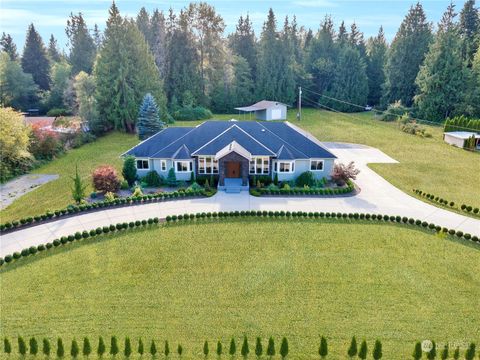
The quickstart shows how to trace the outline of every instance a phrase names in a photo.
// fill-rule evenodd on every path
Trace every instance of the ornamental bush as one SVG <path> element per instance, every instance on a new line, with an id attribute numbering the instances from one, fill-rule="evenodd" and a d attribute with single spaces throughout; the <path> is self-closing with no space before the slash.
<path id="1" fill-rule="evenodd" d="M 104 192 L 104 193 L 109 192 L 115 192 L 119 190 L 120 186 L 120 181 L 118 177 L 117 173 L 114 167 L 107 165 L 103 165 L 96 168 L 93 173 L 92 176 L 93 185 L 96 190 Z"/>
<path id="2" fill-rule="evenodd" d="M 323 335 L 321 338 L 319 350 L 319 354 L 322 359 L 324 359 L 328 354 L 328 346 L 326 338 Z"/>
<path id="3" fill-rule="evenodd" d="M 156 355 L 157 351 L 157 350 L 154 340 L 152 340 L 150 348 L 150 353 L 152 356 L 153 358 Z"/>
<path id="4" fill-rule="evenodd" d="M 280 349 L 280 353 L 282 357 L 282 359 L 286 359 L 284 358 L 288 355 L 289 349 L 288 344 L 288 340 L 284 337 L 283 337 Z"/>
<path id="5" fill-rule="evenodd" d="M 232 338 L 230 344 L 229 350 L 229 354 L 233 356 L 234 354 L 235 356 L 236 350 L 236 344 L 234 338 Z"/>
<path id="6" fill-rule="evenodd" d="M 223 352 L 222 344 L 219 340 L 217 343 L 216 354 L 219 356 L 221 356 Z"/>
<path id="7" fill-rule="evenodd" d="M 267 353 L 268 356 L 274 356 L 275 354 L 275 348 L 274 341 L 273 337 L 270 337 L 268 342 Z"/>
<path id="8" fill-rule="evenodd" d="M 295 181 L 295 185 L 299 187 L 302 187 L 307 186 L 311 187 L 315 185 L 315 178 L 312 172 L 311 171 L 307 171 L 300 174 Z"/>
<path id="9" fill-rule="evenodd" d="M 373 354 L 372 352 L 373 359 L 377 360 L 381 359 L 383 355 L 382 352 L 382 345 L 380 341 L 381 340 L 376 340 L 374 345 Z"/>
<path id="10" fill-rule="evenodd" d="M 33 337 L 32 337 L 29 342 L 30 350 L 30 354 L 32 355 L 36 355 L 38 352 L 38 345 L 37 340 Z"/>
<path id="11" fill-rule="evenodd" d="M 72 341 L 70 354 L 73 359 L 76 359 L 79 353 L 79 348 L 76 340 L 74 338 Z"/>
<path id="12" fill-rule="evenodd" d="M 249 348 L 248 341 L 246 336 L 244 336 L 244 338 L 241 350 L 241 355 L 245 358 L 247 357 L 249 352 Z"/>
<path id="13" fill-rule="evenodd" d="M 63 358 L 65 353 L 62 339 L 60 338 L 58 338 L 57 341 L 57 349 L 56 354 L 58 358 Z"/>
<path id="14" fill-rule="evenodd" d="M 357 355 L 357 344 L 355 336 L 353 336 L 351 340 L 351 343 L 349 348 L 347 352 L 347 353 L 350 358 L 352 358 Z"/>

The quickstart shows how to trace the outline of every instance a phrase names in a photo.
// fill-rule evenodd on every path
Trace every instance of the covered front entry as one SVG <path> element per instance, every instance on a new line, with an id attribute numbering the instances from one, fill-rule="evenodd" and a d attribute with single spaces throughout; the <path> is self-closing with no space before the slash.
<path id="1" fill-rule="evenodd" d="M 226 162 L 226 166 L 227 170 L 226 173 L 226 178 L 239 178 L 241 177 L 240 170 L 241 165 L 240 162 L 235 161 L 228 161 L 230 162 Z"/>
<path id="2" fill-rule="evenodd" d="M 249 160 L 236 152 L 232 151 L 219 159 L 219 186 L 222 187 L 226 186 L 225 179 L 238 179 L 237 183 L 241 183 L 240 185 L 244 187 L 248 186 L 248 182 Z"/>

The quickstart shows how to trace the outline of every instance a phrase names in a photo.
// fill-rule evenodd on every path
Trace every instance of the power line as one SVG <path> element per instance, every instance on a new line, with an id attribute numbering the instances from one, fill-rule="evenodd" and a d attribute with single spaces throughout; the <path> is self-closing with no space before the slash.
<path id="1" fill-rule="evenodd" d="M 360 106 L 362 105 L 355 104 L 342 100 L 338 99 L 307 89 L 301 89 L 311 93 L 324 97 L 328 99 L 346 104 L 360 108 L 365 111 L 365 106 Z M 409 117 L 412 119 L 420 123 L 426 123 L 431 124 L 435 126 L 445 126 L 445 122 L 441 123 L 439 123 L 423 119 L 416 118 L 412 117 Z M 402 116 L 388 111 L 388 110 L 383 111 L 375 109 L 372 110 L 376 113 L 387 114 L 389 114 L 395 116 L 398 118 Z M 476 132 L 478 130 L 474 129 L 455 125 L 450 125 L 453 127 L 457 129 L 459 129 L 468 130 L 472 132 Z M 327 107 L 324 105 L 320 105 L 325 107 Z"/>

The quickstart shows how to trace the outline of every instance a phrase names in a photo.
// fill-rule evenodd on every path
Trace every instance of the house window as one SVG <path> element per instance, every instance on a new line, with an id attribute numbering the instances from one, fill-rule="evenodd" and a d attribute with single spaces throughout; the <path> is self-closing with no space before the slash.
<path id="1" fill-rule="evenodd" d="M 263 174 L 269 174 L 269 157 L 257 157 L 252 159 L 250 162 L 249 171 L 250 174 L 262 175 Z"/>
<path id="2" fill-rule="evenodd" d="M 199 157 L 198 160 L 198 167 L 199 165 L 198 172 L 200 174 L 218 174 L 218 161 L 211 157 Z"/>
<path id="3" fill-rule="evenodd" d="M 166 171 L 167 169 L 167 161 L 165 160 L 161 160 L 160 165 L 161 163 L 161 171 Z"/>
<path id="4" fill-rule="evenodd" d="M 310 165 L 310 170 L 313 171 L 323 171 L 323 160 L 311 160 Z"/>
<path id="5" fill-rule="evenodd" d="M 191 172 L 192 170 L 192 162 L 190 161 L 176 161 L 176 172 Z"/>
<path id="6" fill-rule="evenodd" d="M 286 162 L 278 161 L 277 164 L 276 168 L 279 170 L 276 170 L 280 173 L 290 173 L 294 172 L 294 162 Z"/>
<path id="7" fill-rule="evenodd" d="M 136 166 L 138 170 L 144 170 L 149 169 L 149 161 L 147 160 L 136 160 Z"/>

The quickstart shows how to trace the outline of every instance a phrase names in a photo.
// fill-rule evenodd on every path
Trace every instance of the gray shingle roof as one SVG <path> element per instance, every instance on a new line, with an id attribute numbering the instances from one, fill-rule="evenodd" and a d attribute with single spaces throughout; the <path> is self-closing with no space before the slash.
<path id="1" fill-rule="evenodd" d="M 284 159 L 335 158 L 333 154 L 284 122 L 228 121 L 207 121 L 195 127 L 171 127 L 164 130 L 146 140 L 125 153 L 138 157 L 161 158 L 174 158 L 178 159 L 198 155 L 214 155 L 220 150 L 233 141 L 235 141 L 247 150 L 253 155 L 272 156 Z"/>

